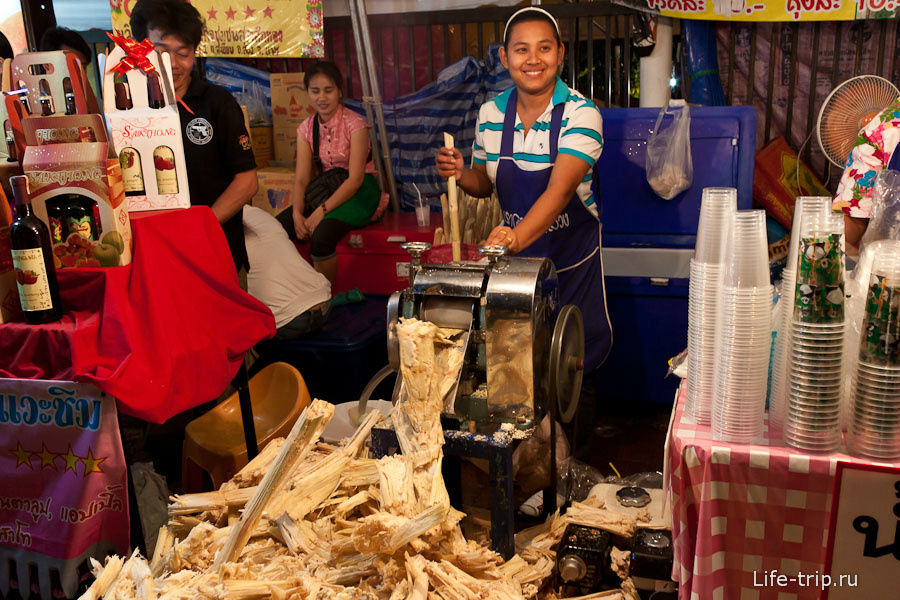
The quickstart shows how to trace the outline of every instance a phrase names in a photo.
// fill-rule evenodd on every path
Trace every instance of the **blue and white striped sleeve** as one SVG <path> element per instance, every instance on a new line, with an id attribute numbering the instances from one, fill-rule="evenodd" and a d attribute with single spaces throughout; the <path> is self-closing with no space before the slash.
<path id="1" fill-rule="evenodd" d="M 484 144 L 484 132 L 482 131 L 480 126 L 484 115 L 484 107 L 483 105 L 479 111 L 479 115 L 476 124 L 475 138 L 473 143 L 472 162 L 473 165 L 486 165 L 487 161 L 487 157 Z"/>
<path id="2" fill-rule="evenodd" d="M 598 110 L 589 100 L 581 100 L 568 115 L 568 122 L 560 135 L 559 144 L 559 153 L 572 155 L 583 160 L 592 167 L 600 155 L 603 147 L 602 126 L 602 119 Z"/>

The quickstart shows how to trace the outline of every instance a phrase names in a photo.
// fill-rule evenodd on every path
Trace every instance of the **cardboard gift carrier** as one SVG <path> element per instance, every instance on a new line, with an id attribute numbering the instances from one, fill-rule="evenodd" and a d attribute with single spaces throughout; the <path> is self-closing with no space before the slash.
<path id="1" fill-rule="evenodd" d="M 783 137 L 779 136 L 770 142 L 756 154 L 753 181 L 753 198 L 756 204 L 765 209 L 766 213 L 787 229 L 791 230 L 795 199 L 799 196 L 828 196 L 832 195 L 789 146 Z M 799 190 L 797 185 L 799 167 Z"/>
<path id="2" fill-rule="evenodd" d="M 2 117 L 8 120 L 9 129 L 16 146 L 16 152 L 20 163 L 24 154 L 25 140 L 20 121 L 30 115 L 54 115 L 99 113 L 99 109 L 80 62 L 74 53 L 66 51 L 19 53 L 9 64 L 9 73 L 3 68 L 3 90 L 10 91 L 14 81 L 16 88 L 24 89 L 25 93 L 5 97 L 6 114 Z"/>
<path id="3" fill-rule="evenodd" d="M 271 97 L 273 121 L 273 137 L 274 157 L 276 161 L 294 163 L 296 158 L 297 128 L 303 120 L 316 113 L 310 103 L 305 87 L 303 73 L 279 73 L 270 75 Z"/>
<path id="4" fill-rule="evenodd" d="M 110 153 L 103 118 L 96 114 L 66 116 L 30 117 L 22 121 L 27 146 L 24 154 L 23 168 L 28 180 L 34 213 L 50 227 L 56 269 L 85 266 L 119 266 L 129 264 L 132 258 L 132 236 L 118 159 Z M 81 207 L 81 217 L 73 216 L 72 206 Z"/>
<path id="5" fill-rule="evenodd" d="M 128 195 L 128 211 L 137 211 L 184 208 L 190 207 L 190 200 L 179 113 L 176 103 L 171 72 L 171 59 L 167 53 L 161 54 L 153 50 L 147 57 L 158 74 L 164 105 L 160 108 L 150 108 L 148 85 L 148 75 L 139 69 L 131 69 L 125 75 L 132 105 L 132 109 L 120 110 L 116 107 L 115 72 L 109 69 L 104 78 L 104 110 L 110 133 L 110 142 L 115 154 L 119 157 Z M 117 65 L 125 56 L 124 50 L 117 46 L 107 57 L 107 65 Z M 209 125 L 204 123 L 185 123 L 185 127 L 204 127 Z"/>

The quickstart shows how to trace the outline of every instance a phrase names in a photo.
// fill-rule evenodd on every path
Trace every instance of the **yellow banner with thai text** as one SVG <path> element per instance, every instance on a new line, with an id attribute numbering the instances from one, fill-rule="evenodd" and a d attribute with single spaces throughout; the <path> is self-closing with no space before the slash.
<path id="1" fill-rule="evenodd" d="M 324 49 L 322 0 L 191 0 L 191 4 L 199 11 L 205 23 L 202 41 L 197 50 L 199 56 L 238 57 L 296 57 L 319 58 L 324 57 Z M 131 13 L 137 0 L 110 0 L 113 29 L 132 37 L 130 22 Z"/>
<path id="2" fill-rule="evenodd" d="M 896 18 L 900 9 L 900 0 L 646 0 L 648 7 L 653 10 L 658 10 L 660 15 L 677 18 L 725 21 L 823 21 L 869 19 L 887 19 Z"/>

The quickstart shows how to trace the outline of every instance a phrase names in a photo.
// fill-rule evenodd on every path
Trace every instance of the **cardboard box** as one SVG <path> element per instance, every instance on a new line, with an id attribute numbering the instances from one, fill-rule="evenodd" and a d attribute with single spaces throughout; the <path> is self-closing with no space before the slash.
<path id="1" fill-rule="evenodd" d="M 99 216 L 99 232 L 92 233 L 87 225 L 81 233 L 68 231 L 53 241 L 54 263 L 58 269 L 85 266 L 117 266 L 130 264 L 132 255 L 132 237 L 119 162 L 110 152 L 102 115 L 92 114 L 67 116 L 31 117 L 24 119 L 22 123 L 27 145 L 23 162 L 23 169 L 28 178 L 34 212 L 53 232 L 54 226 L 48 216 L 47 202 L 54 199 L 64 211 L 76 201 L 89 203 Z"/>
<path id="2" fill-rule="evenodd" d="M 278 215 L 284 210 L 291 208 L 295 171 L 289 168 L 268 167 L 257 170 L 259 188 L 251 201 L 251 205 L 265 210 L 274 215 Z"/>
<path id="3" fill-rule="evenodd" d="M 301 122 L 316 112 L 310 104 L 304 85 L 302 73 L 279 73 L 270 75 L 271 98 L 272 102 L 274 153 L 275 160 L 285 162 L 294 162 L 296 154 L 296 130 Z"/>
<path id="4" fill-rule="evenodd" d="M 765 209 L 766 213 L 789 231 L 791 231 L 795 199 L 799 196 L 828 196 L 832 195 L 803 162 L 798 160 L 796 153 L 788 145 L 784 138 L 779 136 L 770 142 L 756 154 L 753 181 L 753 198 L 756 204 Z M 797 172 L 799 164 L 799 190 L 797 186 Z"/>
<path id="5" fill-rule="evenodd" d="M 110 142 L 116 156 L 120 158 L 124 175 L 132 181 L 140 181 L 145 194 L 128 196 L 128 211 L 135 211 L 188 208 L 190 204 L 187 172 L 181 132 L 181 124 L 171 76 L 171 60 L 168 53 L 151 52 L 147 57 L 159 73 L 165 107 L 154 109 L 149 107 L 148 76 L 140 69 L 132 69 L 126 73 L 133 109 L 117 110 L 115 103 L 115 73 L 111 70 L 125 55 L 121 47 L 116 47 L 107 57 L 108 69 L 104 79 L 104 110 L 110 133 Z M 135 165 L 135 151 L 139 160 L 139 172 Z M 205 121 L 195 126 L 206 127 Z M 185 127 L 193 127 L 190 121 Z"/>
<path id="6" fill-rule="evenodd" d="M 252 149 L 258 170 L 267 167 L 269 162 L 273 160 L 273 129 L 271 125 L 262 125 L 249 128 L 251 140 Z"/>

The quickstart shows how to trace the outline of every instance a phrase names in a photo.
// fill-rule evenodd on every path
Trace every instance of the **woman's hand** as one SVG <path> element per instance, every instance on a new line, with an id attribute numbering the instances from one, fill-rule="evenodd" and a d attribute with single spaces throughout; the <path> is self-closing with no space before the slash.
<path id="1" fill-rule="evenodd" d="M 509 254 L 515 254 L 521 249 L 518 238 L 514 229 L 504 225 L 499 225 L 493 229 L 486 240 L 485 245 L 501 245 L 507 247 Z"/>
<path id="2" fill-rule="evenodd" d="M 462 177 L 463 171 L 463 158 L 459 150 L 455 148 L 450 148 L 442 147 L 438 152 L 435 160 L 438 173 L 443 179 L 449 179 L 452 175 L 458 180 Z"/>
<path id="3" fill-rule="evenodd" d="M 311 237 L 313 233 L 324 217 L 325 213 L 321 205 L 315 209 L 305 221 L 307 237 Z"/>
<path id="4" fill-rule="evenodd" d="M 292 214 L 295 233 L 299 241 L 300 240 L 304 240 L 308 238 L 309 234 L 307 230 L 307 221 L 300 212 L 294 210 Z"/>

